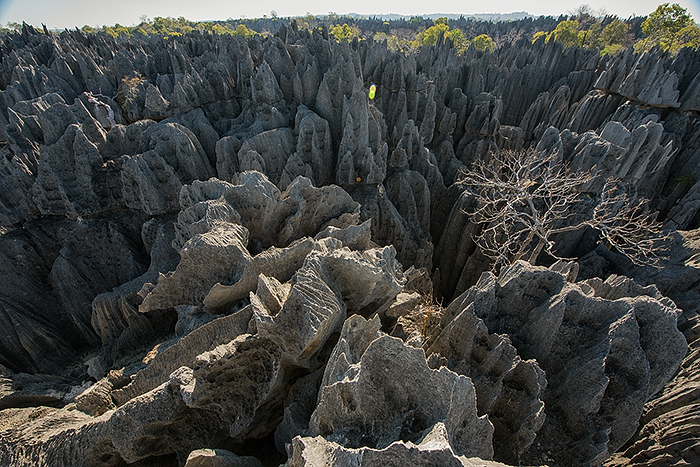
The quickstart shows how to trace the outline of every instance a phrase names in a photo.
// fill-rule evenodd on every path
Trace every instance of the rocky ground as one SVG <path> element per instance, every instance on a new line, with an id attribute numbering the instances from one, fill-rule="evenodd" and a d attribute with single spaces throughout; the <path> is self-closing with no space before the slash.
<path id="1" fill-rule="evenodd" d="M 169 38 L 118 38 L 75 31 L 43 35 L 27 25 L 21 33 L 2 36 L 0 52 L 0 465 L 24 466 L 398 465 L 694 465 L 699 463 L 700 339 L 700 134 L 700 55 L 695 51 L 608 54 L 522 38 L 487 54 L 470 49 L 460 57 L 449 43 L 406 56 L 371 40 L 336 43 L 324 30 L 310 32 L 289 24 L 270 37 L 242 38 L 195 33 Z M 581 232 L 558 239 L 558 253 L 577 262 L 516 263 L 495 273 L 472 239 L 478 228 L 467 213 L 477 198 L 460 179 L 461 170 L 493 151 L 529 148 L 558 152 L 569 164 L 623 180 L 631 191 L 650 200 L 670 234 L 669 255 L 658 267 L 638 267 Z M 377 84 L 377 98 L 368 99 L 369 84 Z"/>

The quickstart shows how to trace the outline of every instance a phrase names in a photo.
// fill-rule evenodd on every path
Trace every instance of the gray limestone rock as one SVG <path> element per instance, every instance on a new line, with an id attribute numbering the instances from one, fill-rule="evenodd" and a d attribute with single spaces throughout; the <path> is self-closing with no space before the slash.
<path id="1" fill-rule="evenodd" d="M 685 358 L 677 375 L 664 389 L 659 396 L 646 404 L 639 429 L 634 438 L 619 452 L 605 462 L 605 466 L 634 466 L 654 464 L 661 465 L 672 465 L 676 463 L 693 463 L 699 461 L 695 448 L 698 443 L 697 424 L 698 398 L 698 358 L 700 354 L 698 347 L 698 341 L 696 340 L 690 344 L 688 354 Z"/>
<path id="2" fill-rule="evenodd" d="M 671 71 L 660 57 L 663 52 L 659 49 L 637 55 L 633 53 L 631 48 L 625 53 L 620 55 L 608 65 L 608 69 L 602 73 L 595 84 L 596 89 L 600 89 L 617 93 L 624 96 L 653 106 L 678 108 L 681 104 L 679 102 L 678 77 L 675 72 Z"/>
<path id="3" fill-rule="evenodd" d="M 111 393 L 117 405 L 121 405 L 133 398 L 152 390 L 167 381 L 171 373 L 181 367 L 193 368 L 196 357 L 205 352 L 212 350 L 212 346 L 224 342 L 230 342 L 247 331 L 252 312 L 251 307 L 246 307 L 228 316 L 223 316 L 201 326 L 180 339 L 173 345 L 159 353 L 149 362 L 148 366 L 138 371 L 132 378 L 130 384 Z"/>
<path id="4" fill-rule="evenodd" d="M 698 274 L 700 255 L 700 230 L 686 231 L 677 232 L 669 241 L 669 258 L 662 260 L 659 268 L 635 268 L 630 274 L 638 285 L 646 284 L 645 290 L 652 289 L 644 294 L 655 297 L 655 289 L 673 301 L 683 312 L 678 321 L 678 326 L 685 336 L 688 342 L 694 341 L 700 334 L 700 327 L 697 322 L 697 318 L 700 311 L 699 302 L 700 290 L 696 278 Z"/>
<path id="5" fill-rule="evenodd" d="M 259 170 L 254 165 L 253 160 L 249 160 L 249 152 L 253 151 L 259 155 L 262 159 L 262 170 L 274 185 L 279 185 L 280 179 L 290 156 L 295 152 L 295 140 L 292 130 L 288 128 L 281 129 L 275 129 L 262 132 L 255 136 L 242 142 L 241 147 L 238 152 L 238 162 L 241 171 L 250 170 Z"/>
<path id="6" fill-rule="evenodd" d="M 366 250 L 375 246 L 371 240 L 371 220 L 367 220 L 358 225 L 351 225 L 344 228 L 340 228 L 333 226 L 329 226 L 325 229 L 317 234 L 315 239 L 320 240 L 324 238 L 335 238 L 341 241 L 345 247 L 355 250 Z"/>
<path id="7" fill-rule="evenodd" d="M 239 163 L 237 154 L 241 147 L 241 142 L 234 136 L 225 136 L 216 142 L 216 149 L 215 149 L 217 161 L 216 166 L 217 177 L 221 180 L 233 183 L 235 175 L 239 172 Z"/>
<path id="8" fill-rule="evenodd" d="M 414 265 L 424 267 L 431 264 L 432 244 L 425 238 L 417 237 L 413 235 L 412 229 L 420 230 L 419 226 L 409 225 L 408 221 L 404 218 L 391 201 L 384 186 L 358 185 L 349 189 L 352 196 L 360 205 L 361 221 L 371 219 L 372 229 L 372 240 L 380 245 L 393 245 L 397 252 L 397 258 L 404 265 Z M 418 188 L 418 193 L 424 193 L 423 186 Z M 410 199 L 406 204 L 411 207 Z"/>
<path id="9" fill-rule="evenodd" d="M 109 157 L 116 158 L 123 155 L 135 155 L 144 152 L 141 148 L 141 137 L 144 131 L 157 122 L 151 120 L 142 120 L 128 125 L 123 125 L 119 124 L 112 126 L 106 136 L 107 142 L 105 149 L 106 153 Z"/>
<path id="10" fill-rule="evenodd" d="M 115 354 L 127 352 L 142 345 L 144 341 L 150 342 L 165 333 L 169 332 L 169 313 L 140 314 L 138 308 L 144 298 L 138 295 L 145 283 L 156 283 L 159 273 L 167 273 L 175 269 L 179 260 L 177 252 L 171 245 L 174 235 L 171 222 L 153 219 L 143 224 L 141 235 L 144 244 L 148 246 L 151 261 L 147 271 L 142 275 L 111 290 L 97 295 L 92 301 L 91 326 L 100 337 L 104 347 L 114 346 Z"/>
<path id="11" fill-rule="evenodd" d="M 298 108 L 295 120 L 295 132 L 297 136 L 296 151 L 287 161 L 280 179 L 280 188 L 284 190 L 297 176 L 301 175 L 311 179 L 316 186 L 328 185 L 334 181 L 334 175 L 335 159 L 332 145 L 330 129 L 328 122 L 302 105 Z"/>
<path id="12" fill-rule="evenodd" d="M 316 407 L 316 400 L 323 376 L 324 368 L 320 368 L 314 372 L 300 378 L 291 386 L 284 403 L 284 414 L 283 419 L 277 427 L 274 434 L 276 448 L 281 452 L 285 452 L 288 445 L 292 444 L 294 438 L 298 436 L 304 436 L 308 434 L 309 421 Z"/>
<path id="13" fill-rule="evenodd" d="M 308 179 L 299 176 L 282 194 L 263 174 L 256 172 L 245 172 L 240 175 L 240 184 L 234 185 L 216 180 L 194 184 L 184 189 L 181 194 L 182 211 L 179 216 L 179 245 L 187 240 L 191 234 L 205 231 L 219 221 L 240 223 L 249 230 L 254 249 L 275 245 L 285 246 L 302 237 L 315 234 L 327 226 L 345 227 L 357 223 L 357 205 L 347 193 L 337 186 L 315 188 Z"/>
<path id="14" fill-rule="evenodd" d="M 196 108 L 188 112 L 181 113 L 176 116 L 166 119 L 160 123 L 165 124 L 172 123 L 181 125 L 189 130 L 195 135 L 196 139 L 201 145 L 211 166 L 215 168 L 217 163 L 216 148 L 216 144 L 219 139 L 219 135 L 212 125 L 202 109 Z"/>
<path id="15" fill-rule="evenodd" d="M 262 467 L 261 463 L 257 458 L 250 456 L 238 456 L 231 452 L 223 449 L 199 449 L 192 451 L 188 456 L 184 467 Z"/>
<path id="16" fill-rule="evenodd" d="M 52 422 L 47 425 L 44 417 L 35 417 L 24 423 L 4 431 L 0 441 L 0 462 L 7 465 L 36 465 L 69 466 L 109 464 L 127 461 L 132 463 L 150 456 L 177 453 L 184 461 L 188 453 L 201 444 L 211 443 L 217 435 L 217 424 L 200 425 L 201 429 L 194 431 L 190 428 L 194 423 L 203 424 L 202 414 L 192 411 L 188 413 L 179 390 L 182 383 L 182 376 L 178 375 L 173 379 L 117 408 L 98 417 L 93 417 L 76 410 L 63 410 L 50 414 Z M 163 433 L 156 442 L 153 435 L 157 432 Z M 167 434 L 161 430 L 167 426 Z"/>
<path id="17" fill-rule="evenodd" d="M 696 183 L 670 211 L 667 216 L 666 224 L 672 228 L 687 228 L 696 217 L 697 219 L 697 213 L 700 212 L 700 184 Z"/>
<path id="18" fill-rule="evenodd" d="M 207 294 L 213 285 L 222 282 L 226 284 L 233 283 L 241 277 L 245 265 L 251 258 L 247 250 L 248 240 L 248 230 L 239 225 L 221 222 L 205 233 L 195 235 L 187 241 L 179 251 L 181 258 L 177 268 L 169 273 L 159 275 L 158 281 L 154 288 L 147 293 L 139 307 L 141 314 L 154 310 L 165 309 L 178 305 L 195 305 L 202 304 Z"/>
<path id="19" fill-rule="evenodd" d="M 206 180 L 215 175 L 213 167 L 202 146 L 193 132 L 187 128 L 177 123 L 163 122 L 149 126 L 142 134 L 140 145 L 143 152 L 154 151 L 160 155 L 173 169 L 182 183 L 187 185 L 195 180 Z"/>
<path id="20" fill-rule="evenodd" d="M 396 301 L 390 305 L 386 311 L 387 316 L 398 318 L 409 313 L 424 300 L 418 292 L 414 292 L 412 293 L 399 293 L 396 298 Z"/>
<path id="21" fill-rule="evenodd" d="M 146 86 L 144 108 L 144 118 L 158 120 L 171 115 L 168 115 L 168 111 L 170 104 L 162 95 L 159 89 L 149 82 Z"/>
<path id="22" fill-rule="evenodd" d="M 246 264 L 239 280 L 231 285 L 216 283 L 210 290 L 204 300 L 204 305 L 210 309 L 215 310 L 222 309 L 233 304 L 239 300 L 245 297 L 257 287 L 259 275 L 264 275 L 275 278 L 283 282 L 290 280 L 295 272 L 302 266 L 306 257 L 315 246 L 315 242 L 308 238 L 304 238 L 284 248 L 271 247 L 255 256 Z"/>
<path id="23" fill-rule="evenodd" d="M 116 408 L 111 397 L 111 390 L 114 388 L 112 382 L 107 378 L 102 378 L 96 383 L 87 388 L 74 399 L 76 409 L 93 416 L 99 416 L 110 410 Z"/>
<path id="24" fill-rule="evenodd" d="M 99 123 L 92 116 L 80 99 L 71 99 L 67 100 L 55 93 L 49 93 L 37 98 L 16 103 L 13 107 L 9 125 L 17 126 L 17 136 L 31 137 L 40 144 L 48 146 L 55 144 L 64 134 L 70 125 L 79 125 L 89 141 L 101 148 L 105 138 L 105 132 Z M 22 147 L 21 137 L 16 143 L 18 147 Z"/>
<path id="25" fill-rule="evenodd" d="M 33 374 L 21 373 L 15 374 L 3 367 L 0 367 L 0 410 L 11 408 L 17 408 L 43 406 L 52 407 L 62 407 L 66 402 L 66 397 L 71 390 L 71 381 L 66 378 L 42 374 Z"/>
<path id="26" fill-rule="evenodd" d="M 374 449 L 370 447 L 349 448 L 320 436 L 312 437 L 295 437 L 289 451 L 289 459 L 284 467 L 292 467 L 334 465 L 381 465 L 389 467 L 398 467 L 408 465 L 419 467 L 426 467 L 438 465 L 448 467 L 505 467 L 505 464 L 475 457 L 458 456 L 454 451 L 451 445 L 450 437 L 444 424 L 440 422 L 425 432 L 423 438 L 416 442 L 406 441 L 396 441 L 382 449 Z"/>
<path id="27" fill-rule="evenodd" d="M 566 128 L 573 132 L 580 133 L 596 129 L 605 121 L 605 117 L 614 113 L 627 99 L 617 94 L 609 94 L 598 91 L 591 91 L 580 101 L 573 106 L 569 116 L 569 120 L 566 124 Z"/>
<path id="28" fill-rule="evenodd" d="M 179 205 L 181 209 L 177 217 L 177 221 L 174 226 L 175 230 L 174 248 L 181 249 L 187 241 L 197 234 L 204 234 L 220 224 L 240 224 L 241 218 L 237 211 L 226 201 L 223 195 L 235 185 L 214 178 L 206 181 L 195 181 L 191 184 L 183 187 L 178 194 Z"/>
<path id="29" fill-rule="evenodd" d="M 338 332 L 347 316 L 356 313 L 368 316 L 392 301 L 401 289 L 404 281 L 395 259 L 395 252 L 392 247 L 356 252 L 340 247 L 340 242 L 332 238 L 321 241 L 318 250 L 310 253 L 306 258 L 303 266 L 294 276 L 289 294 L 280 311 L 272 319 L 264 315 L 258 317 L 257 330 L 261 336 L 278 336 L 284 342 L 287 355 L 298 366 L 314 370 L 320 365 L 317 356 L 332 333 Z"/>
<path id="30" fill-rule="evenodd" d="M 486 32 L 498 41 L 497 52 L 458 51 L 450 39 L 408 54 L 393 52 L 382 40 L 335 41 L 325 26 L 313 31 L 277 18 L 259 21 L 271 34 L 249 38 L 193 32 L 172 37 L 113 37 L 76 30 L 41 34 L 29 25 L 2 35 L 0 50 L 0 364 L 17 372 L 84 374 L 84 357 L 90 377 L 109 375 L 77 396 L 55 380 L 23 399 L 28 404 L 68 404 L 62 409 L 9 407 L 0 411 L 0 464 L 61 466 L 184 463 L 198 448 L 237 446 L 278 431 L 278 446 L 290 445 L 290 464 L 480 465 L 460 455 L 473 440 L 481 454 L 516 463 L 597 464 L 634 434 L 644 402 L 651 398 L 638 435 L 616 462 L 651 463 L 671 459 L 694 463 L 692 361 L 688 360 L 676 384 L 667 385 L 685 351 L 679 328 L 690 341 L 699 336 L 695 233 L 678 234 L 671 239 L 672 257 L 659 268 L 629 268 L 614 253 L 598 249 L 581 261 L 583 281 L 575 284 L 576 266 L 558 263 L 546 270 L 519 263 L 495 276 L 472 240 L 481 227 L 469 221 L 476 199 L 459 181 L 464 165 L 502 150 L 534 147 L 580 169 L 600 171 L 600 179 L 586 188 L 594 198 L 606 177 L 620 178 L 632 195 L 649 198 L 668 228 L 695 228 L 700 207 L 698 180 L 700 65 L 695 51 L 608 54 L 531 39 L 534 30 L 554 30 L 557 20 L 545 17 L 511 22 L 452 21 L 470 38 Z M 337 340 L 344 324 L 360 322 L 353 314 L 379 315 L 384 329 L 404 338 L 407 344 L 379 332 L 379 318 Z M 558 251 L 582 255 L 594 244 L 578 234 L 557 239 Z M 453 302 L 445 309 L 412 292 L 417 290 Z M 371 83 L 378 88 L 373 100 L 366 94 Z M 317 405 L 321 372 L 327 375 Z M 123 363 L 119 378 L 108 370 Z M 461 399 L 444 396 L 457 387 Z M 137 349 L 153 348 L 143 360 Z M 463 418 L 472 432 L 457 425 Z"/>
<path id="31" fill-rule="evenodd" d="M 121 173 L 122 191 L 124 201 L 129 208 L 142 210 L 149 215 L 156 215 L 179 211 L 178 199 L 182 184 L 173 167 L 169 164 L 155 151 L 146 151 L 148 152 L 131 157 L 126 156 Z"/>
<path id="32" fill-rule="evenodd" d="M 385 182 L 387 196 L 409 228 L 411 238 L 413 242 L 420 245 L 423 241 L 431 243 L 430 225 L 431 194 L 427 182 L 420 173 L 410 170 L 395 169 L 390 173 Z M 422 262 L 417 260 L 409 263 L 421 267 L 431 269 L 431 261 Z M 432 248 L 428 247 L 425 253 L 426 257 L 432 257 Z"/>
<path id="33" fill-rule="evenodd" d="M 603 173 L 612 173 L 619 178 L 629 180 L 636 184 L 646 176 L 648 172 L 655 173 L 662 171 L 672 156 L 673 145 L 671 141 L 663 145 L 662 138 L 664 128 L 661 124 L 650 121 L 633 129 L 631 132 L 619 123 L 613 121 L 606 123 L 600 137 L 626 149 L 623 155 L 616 160 L 615 169 L 606 171 Z"/>
<path id="34" fill-rule="evenodd" d="M 265 60 L 255 71 L 254 76 L 252 76 L 250 84 L 252 93 L 252 100 L 255 105 L 261 105 L 265 104 L 270 105 L 277 104 L 284 99 L 276 78 L 267 62 Z"/>
<path id="35" fill-rule="evenodd" d="M 11 231 L 0 235 L 0 363 L 16 372 L 47 373 L 55 372 L 67 362 L 76 357 L 76 350 L 71 342 L 65 336 L 76 336 L 76 328 L 69 315 L 63 312 L 57 299 L 47 281 L 53 258 L 46 259 L 41 248 L 42 244 L 48 248 L 50 238 L 38 236 L 39 244 L 26 232 Z"/>
<path id="36" fill-rule="evenodd" d="M 227 427 L 229 436 L 242 439 L 270 431 L 277 422 L 275 413 L 266 409 L 278 396 L 286 384 L 282 359 L 285 353 L 277 338 L 261 337 L 244 334 L 231 341 L 218 346 L 197 356 L 191 381 L 181 386 L 182 397 L 189 407 L 203 410 L 216 414 Z"/>
<path id="37" fill-rule="evenodd" d="M 247 172 L 241 175 L 241 185 L 233 185 L 219 181 L 197 182 L 183 189 L 181 196 L 182 211 L 178 218 L 178 232 L 177 245 L 182 247 L 194 269 L 188 269 L 182 261 L 178 267 L 185 271 L 194 271 L 202 280 L 202 299 L 209 308 L 221 308 L 245 296 L 252 288 L 249 284 L 257 283 L 257 274 L 264 271 L 285 281 L 289 279 L 309 250 L 300 244 L 278 254 L 267 252 L 259 258 L 246 276 L 246 264 L 252 260 L 246 249 L 248 242 L 247 231 L 244 239 L 239 235 L 239 258 L 235 259 L 226 252 L 231 249 L 214 239 L 221 235 L 227 236 L 227 230 L 248 229 L 254 242 L 267 246 L 273 244 L 285 246 L 306 235 L 314 234 L 327 226 L 345 227 L 356 223 L 357 204 L 339 187 L 314 188 L 308 179 L 298 178 L 283 194 L 260 173 Z M 211 272 L 212 262 L 204 269 L 196 265 L 201 253 L 192 253 L 195 246 L 203 241 L 211 247 L 211 252 L 219 251 L 224 262 L 217 266 L 219 272 Z M 158 293 L 156 288 L 145 300 L 141 311 L 152 309 L 150 303 Z M 191 297 L 186 301 L 176 303 L 169 299 L 169 306 L 198 303 Z M 283 258 L 289 258 L 288 266 L 275 265 L 272 261 Z M 179 274 L 176 269 L 173 276 L 188 280 L 190 272 Z M 159 281 L 166 283 L 172 280 L 164 276 Z M 262 212 L 259 207 L 267 206 Z M 241 223 L 244 227 L 230 222 Z"/>
<path id="38" fill-rule="evenodd" d="M 118 162 L 103 159 L 98 146 L 91 141 L 85 133 L 81 125 L 74 124 L 67 127 L 66 131 L 55 143 L 41 147 L 41 153 L 35 181 L 32 187 L 33 199 L 42 214 L 63 215 L 71 217 L 85 216 L 122 207 L 121 192 L 118 174 L 120 168 Z"/>
<path id="39" fill-rule="evenodd" d="M 292 242 L 288 247 L 282 248 L 271 247 L 255 256 L 246 265 L 240 279 L 233 284 L 229 285 L 218 283 L 212 287 L 204 301 L 204 305 L 210 309 L 215 310 L 224 308 L 247 296 L 249 292 L 255 291 L 259 275 L 264 275 L 282 282 L 288 282 L 297 270 L 303 265 L 305 259 L 310 252 L 317 248 L 317 242 L 309 238 L 305 238 Z M 359 226 L 349 226 L 343 229 L 329 226 L 317 235 L 315 240 L 321 240 L 325 238 L 334 238 L 340 240 L 343 245 L 353 250 L 369 250 L 373 245 L 370 239 L 370 222 L 366 221 Z"/>
<path id="40" fill-rule="evenodd" d="M 541 399 L 547 385 L 544 373 L 535 360 L 523 361 L 506 336 L 489 333 L 483 322 L 474 313 L 477 304 L 473 301 L 459 312 L 466 301 L 467 292 L 452 303 L 445 312 L 449 316 L 456 316 L 433 332 L 433 337 L 426 346 L 429 364 L 435 358 L 446 359 L 445 365 L 457 373 L 469 377 L 475 386 L 479 415 L 487 414 L 494 427 L 494 458 L 514 465 L 529 448 L 545 420 L 544 404 Z"/>
<path id="41" fill-rule="evenodd" d="M 0 226 L 11 226 L 30 216 L 38 214 L 39 210 L 32 197 L 32 186 L 35 181 L 32 164 L 13 153 L 9 147 L 6 146 L 0 150 L 0 184 L 4 187 L 0 194 Z"/>
<path id="42" fill-rule="evenodd" d="M 388 154 L 388 147 L 386 143 L 381 141 L 381 137 L 376 119 L 370 111 L 366 94 L 363 87 L 356 81 L 351 96 L 343 101 L 343 116 L 342 120 L 343 132 L 338 153 L 338 164 L 336 172 L 336 183 L 341 185 L 366 184 L 381 184 L 386 175 L 386 166 Z"/>
<path id="43" fill-rule="evenodd" d="M 680 98 L 681 105 L 680 106 L 680 110 L 685 111 L 700 111 L 700 78 L 696 75 L 683 93 Z"/>
<path id="44" fill-rule="evenodd" d="M 588 296 L 578 285 L 566 283 L 566 277 L 556 271 L 531 266 L 521 262 L 501 271 L 497 281 L 487 281 L 480 286 L 490 299 L 473 307 L 478 316 L 482 317 L 489 330 L 508 333 L 522 358 L 534 358 L 546 373 L 548 385 L 543 397 L 547 419 L 528 455 L 545 450 L 565 455 L 568 463 L 584 465 L 601 462 L 622 445 L 634 434 L 644 403 L 672 377 L 685 352 L 686 344 L 674 323 L 678 313 L 672 303 L 659 301 L 646 295 L 610 300 Z"/>
<path id="45" fill-rule="evenodd" d="M 344 99 L 353 94 L 353 88 L 357 86 L 359 88 L 363 84 L 356 84 L 357 71 L 352 60 L 342 54 L 339 54 L 334 57 L 334 62 L 333 67 L 325 72 L 317 89 L 315 99 L 315 107 L 313 110 L 320 116 L 328 121 L 332 134 L 332 139 L 339 142 L 342 138 L 343 132 L 342 120 L 344 112 Z"/>
<path id="46" fill-rule="evenodd" d="M 459 375 L 444 367 L 439 370 L 430 370 L 423 351 L 406 345 L 400 340 L 380 333 L 378 318 L 368 321 L 359 316 L 353 316 L 346 321 L 339 341 L 330 358 L 325 371 L 316 409 L 312 415 L 309 427 L 312 436 L 320 436 L 350 448 L 368 447 L 381 450 L 387 448 L 396 440 L 417 443 L 437 424 L 443 423 L 452 448 L 456 454 L 490 459 L 494 453 L 491 444 L 493 428 L 486 416 L 477 417 L 475 390 L 469 378 Z"/>
<path id="47" fill-rule="evenodd" d="M 482 272 L 490 270 L 491 266 L 490 260 L 480 253 L 474 240 L 474 236 L 479 234 L 479 226 L 471 221 L 468 213 L 473 211 L 477 205 L 477 199 L 475 194 L 468 190 L 462 190 L 458 198 L 454 203 L 444 225 L 444 231 L 435 247 L 434 266 L 439 272 L 436 278 L 435 295 L 450 301 L 476 283 Z"/>
<path id="48" fill-rule="evenodd" d="M 76 225 L 64 235 L 68 235 L 59 255 L 52 264 L 48 280 L 59 302 L 72 323 L 73 340 L 94 344 L 99 340 L 91 324 L 92 318 L 92 300 L 99 294 L 110 290 L 143 274 L 148 269 L 148 261 L 139 245 L 140 235 L 132 230 L 133 224 L 138 223 L 138 218 L 122 216 L 110 219 L 106 222 L 90 219 Z"/>

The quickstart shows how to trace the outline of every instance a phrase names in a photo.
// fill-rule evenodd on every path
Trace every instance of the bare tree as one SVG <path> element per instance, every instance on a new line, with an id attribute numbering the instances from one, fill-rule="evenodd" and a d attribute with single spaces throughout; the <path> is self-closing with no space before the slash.
<path id="1" fill-rule="evenodd" d="M 637 264 L 653 264 L 660 256 L 663 235 L 661 226 L 656 220 L 656 214 L 649 211 L 647 202 L 643 200 L 635 202 L 620 181 L 607 180 L 601 193 L 596 196 L 584 192 L 596 176 L 590 172 L 575 172 L 568 169 L 557 154 L 543 154 L 533 150 L 521 151 L 504 151 L 499 154 L 492 154 L 485 160 L 479 160 L 463 173 L 463 181 L 477 193 L 480 206 L 471 214 L 474 221 L 483 225 L 483 231 L 475 239 L 484 254 L 494 260 L 496 268 L 522 259 L 534 264 L 543 251 L 557 259 L 553 237 L 562 233 L 575 231 L 587 226 L 597 230 L 608 248 L 615 249 Z"/>

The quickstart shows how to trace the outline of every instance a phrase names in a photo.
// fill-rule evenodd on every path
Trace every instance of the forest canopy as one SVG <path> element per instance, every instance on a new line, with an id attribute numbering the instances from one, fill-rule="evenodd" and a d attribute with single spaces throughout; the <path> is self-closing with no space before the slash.
<path id="1" fill-rule="evenodd" d="M 393 51 L 412 51 L 424 46 L 436 46 L 449 41 L 460 55 L 470 47 L 481 52 L 492 52 L 503 43 L 515 39 L 488 36 L 478 25 L 482 21 L 471 17 L 452 19 L 441 17 L 433 20 L 419 16 L 387 21 L 374 17 L 341 16 L 332 12 L 327 15 L 280 18 L 274 10 L 270 15 L 254 19 L 231 19 L 216 21 L 191 21 L 183 17 L 157 17 L 150 19 L 143 15 L 139 24 L 130 26 L 118 24 L 99 27 L 84 25 L 79 29 L 85 34 L 102 32 L 116 38 L 123 37 L 159 35 L 165 39 L 197 31 L 201 33 L 247 37 L 274 35 L 282 24 L 311 31 L 324 28 L 337 42 L 357 40 L 387 41 L 387 46 Z M 614 54 L 633 46 L 638 53 L 656 47 L 675 53 L 684 47 L 700 48 L 700 28 L 685 8 L 678 4 L 663 3 L 646 17 L 622 19 L 608 14 L 603 10 L 596 13 L 589 5 L 581 5 L 574 11 L 546 23 L 551 26 L 533 32 L 530 38 L 534 43 L 539 40 L 560 42 L 564 47 L 581 47 L 600 51 L 601 55 Z M 22 24 L 10 21 L 2 31 L 21 31 Z M 478 26 L 465 26 L 471 22 Z"/>

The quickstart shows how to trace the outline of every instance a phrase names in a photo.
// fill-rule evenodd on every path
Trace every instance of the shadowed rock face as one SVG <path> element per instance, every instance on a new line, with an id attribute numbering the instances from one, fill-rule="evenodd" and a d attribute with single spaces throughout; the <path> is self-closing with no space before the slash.
<path id="1" fill-rule="evenodd" d="M 172 38 L 114 38 L 75 31 L 41 35 L 28 26 L 0 41 L 0 454 L 0 465 L 111 466 L 138 463 L 165 465 L 260 465 L 251 455 L 275 445 L 288 455 L 287 465 L 489 465 L 516 464 L 599 465 L 624 446 L 608 465 L 694 462 L 697 358 L 698 317 L 697 231 L 675 233 L 662 268 L 635 268 L 580 232 L 558 240 L 560 255 L 580 255 L 579 264 L 557 262 L 549 268 L 518 262 L 495 275 L 472 239 L 480 231 L 467 214 L 479 201 L 459 173 L 476 160 L 503 149 L 555 152 L 572 167 L 602 173 L 585 190 L 595 199 L 606 176 L 622 180 L 631 192 L 650 199 L 669 229 L 697 228 L 700 209 L 700 83 L 698 54 L 686 49 L 674 56 L 658 52 L 600 57 L 597 52 L 530 40 L 533 30 L 550 24 L 543 18 L 510 23 L 470 23 L 473 32 L 496 31 L 503 40 L 528 36 L 485 54 L 471 48 L 459 56 L 449 42 L 404 56 L 373 40 L 336 43 L 324 29 L 313 32 L 275 23 L 276 35 L 249 39 L 194 33 Z M 371 83 L 378 87 L 374 100 L 366 95 Z"/>
<path id="2" fill-rule="evenodd" d="M 542 395 L 547 419 L 537 439 L 538 447 L 552 452 L 555 462 L 600 463 L 621 446 L 634 434 L 646 400 L 658 392 L 674 374 L 687 349 L 686 341 L 676 326 L 677 316 L 680 312 L 672 302 L 665 302 L 643 295 L 612 300 L 604 299 L 586 285 L 569 284 L 561 273 L 520 262 L 501 272 L 497 280 L 482 276 L 478 295 L 485 294 L 488 298 L 475 304 L 474 310 L 489 328 L 497 332 L 507 332 L 522 357 L 535 359 L 546 375 L 548 386 Z"/>

